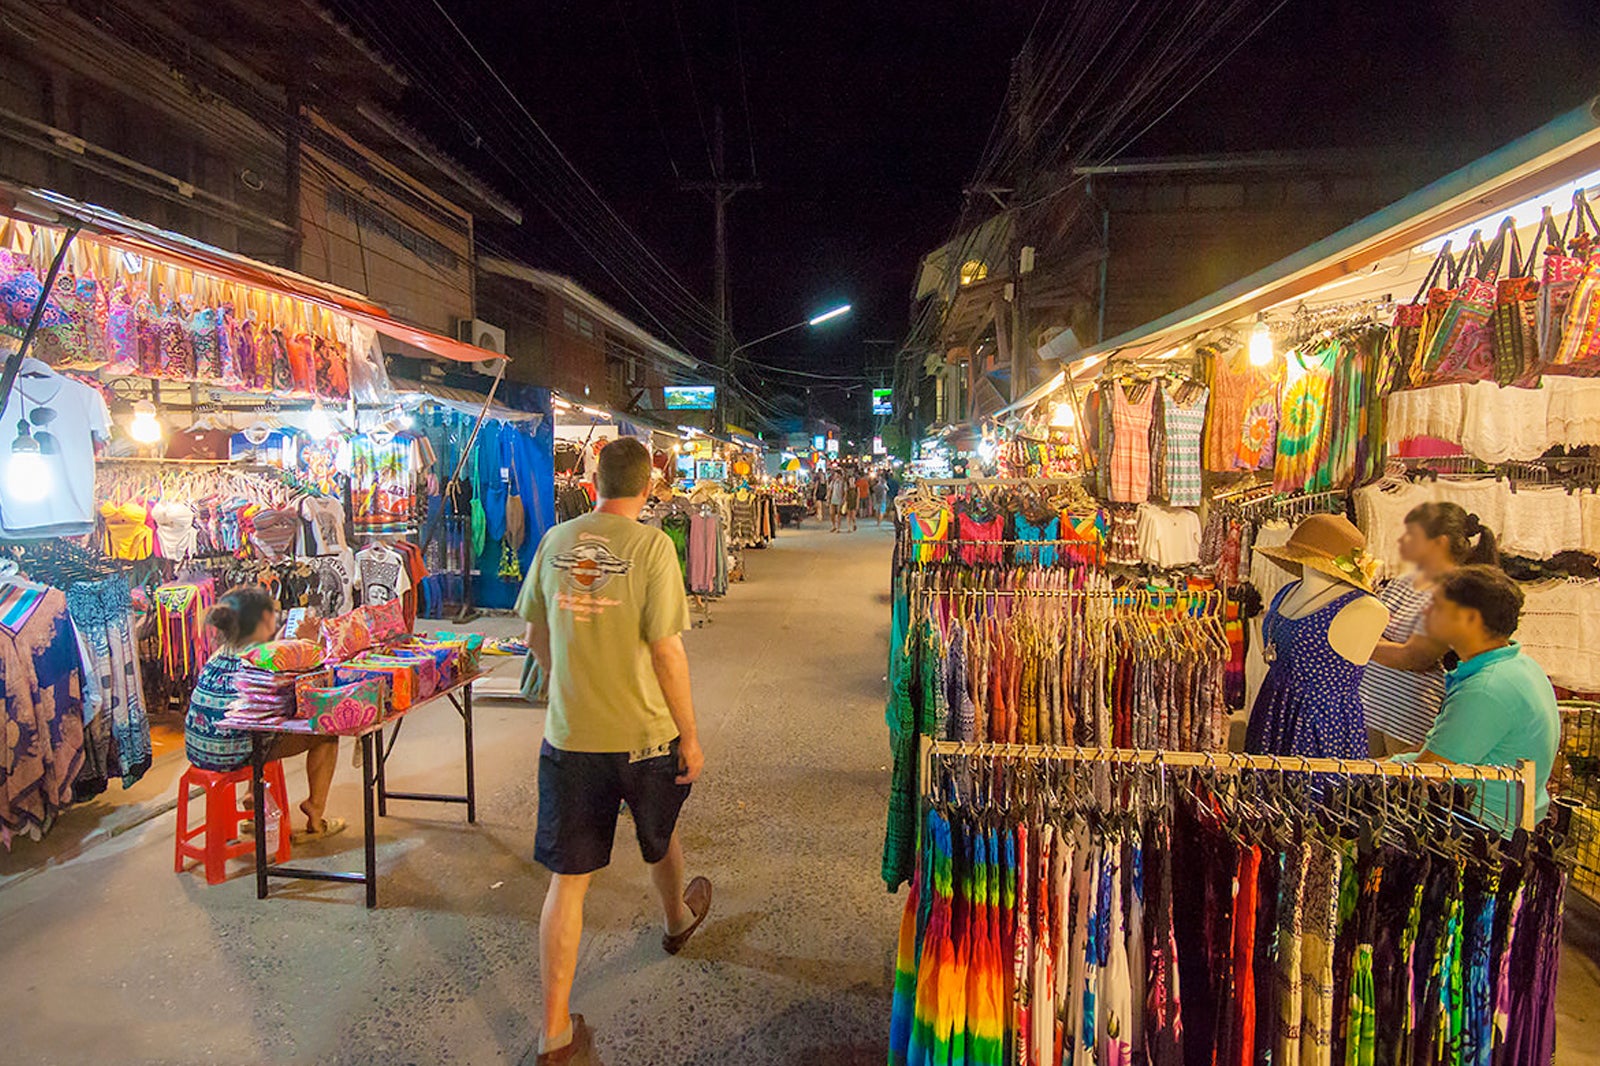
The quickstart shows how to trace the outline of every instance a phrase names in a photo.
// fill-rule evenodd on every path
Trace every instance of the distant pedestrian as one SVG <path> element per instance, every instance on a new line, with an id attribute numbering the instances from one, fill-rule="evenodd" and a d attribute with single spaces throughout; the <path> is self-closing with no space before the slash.
<path id="1" fill-rule="evenodd" d="M 864 469 L 859 472 L 856 481 L 859 511 L 864 517 L 872 506 L 872 481 L 868 472 Z"/>
<path id="2" fill-rule="evenodd" d="M 845 513 L 848 519 L 849 531 L 853 532 L 857 530 L 858 510 L 860 505 L 862 480 L 853 471 L 849 471 L 844 474 L 843 479 L 845 483 Z"/>
<path id="3" fill-rule="evenodd" d="M 826 518 L 829 505 L 828 496 L 828 487 L 826 478 L 821 473 L 814 473 L 812 477 L 812 488 L 817 519 L 820 523 Z"/>
<path id="4" fill-rule="evenodd" d="M 839 533 L 847 496 L 844 475 L 836 469 L 829 477 L 828 488 L 832 525 L 830 532 Z"/>
<path id="5" fill-rule="evenodd" d="M 883 476 L 873 478 L 871 486 L 871 508 L 878 525 L 881 526 L 885 516 L 886 505 L 888 497 L 887 484 Z"/>
<path id="6" fill-rule="evenodd" d="M 527 645 L 551 681 L 538 776 L 538 818 L 534 858 L 552 872 L 539 926 L 543 1024 L 537 1059 L 539 1066 L 581 1066 L 598 1062 L 592 1034 L 581 1016 L 569 1012 L 582 931 L 584 900 L 594 873 L 609 864 L 620 809 L 625 802 L 664 913 L 663 949 L 676 955 L 711 909 L 712 883 L 700 876 L 685 884 L 685 860 L 677 829 L 679 813 L 703 767 L 682 633 L 691 622 L 675 548 L 664 532 L 639 522 L 650 481 L 651 455 L 636 439 L 623 437 L 600 452 L 596 481 L 599 499 L 594 511 L 555 526 L 541 541 L 517 602 L 517 613 L 527 621 Z"/>

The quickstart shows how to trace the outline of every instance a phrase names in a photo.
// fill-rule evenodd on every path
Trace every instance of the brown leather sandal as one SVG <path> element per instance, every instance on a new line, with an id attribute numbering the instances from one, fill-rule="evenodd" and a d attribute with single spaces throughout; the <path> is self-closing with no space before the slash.
<path id="1" fill-rule="evenodd" d="M 684 901 L 696 918 L 688 928 L 677 934 L 663 934 L 662 948 L 670 955 L 677 955 L 704 921 L 711 907 L 713 891 L 711 882 L 706 877 L 696 877 L 689 882 L 684 895 Z"/>

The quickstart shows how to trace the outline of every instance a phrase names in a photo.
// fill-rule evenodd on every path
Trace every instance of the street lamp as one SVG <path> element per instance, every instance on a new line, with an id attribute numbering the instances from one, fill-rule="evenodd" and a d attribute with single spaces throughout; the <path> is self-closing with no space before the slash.
<path id="1" fill-rule="evenodd" d="M 740 351 L 780 335 L 805 327 L 812 327 L 849 314 L 852 310 L 852 305 L 844 304 L 812 317 L 801 321 L 735 347 L 729 354 L 730 359 Z"/>

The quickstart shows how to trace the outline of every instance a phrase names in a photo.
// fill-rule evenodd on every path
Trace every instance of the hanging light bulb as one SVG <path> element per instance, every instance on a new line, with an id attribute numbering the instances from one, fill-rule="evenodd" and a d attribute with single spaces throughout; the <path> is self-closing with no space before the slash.
<path id="1" fill-rule="evenodd" d="M 133 416 L 129 425 L 129 433 L 133 440 L 141 444 L 153 444 L 160 440 L 162 435 L 162 428 L 157 416 L 157 412 L 153 403 L 147 400 L 142 400 L 135 404 Z"/>
<path id="2" fill-rule="evenodd" d="M 1057 428 L 1070 428 L 1076 424 L 1076 412 L 1071 402 L 1067 400 L 1056 401 L 1052 410 L 1051 425 Z"/>
<path id="3" fill-rule="evenodd" d="M 1271 331 L 1265 313 L 1262 313 L 1253 327 L 1250 338 L 1248 352 L 1249 361 L 1252 366 L 1263 367 L 1269 364 L 1275 356 Z"/>
<path id="4" fill-rule="evenodd" d="M 318 398 L 310 410 L 307 420 L 307 431 L 314 439 L 324 440 L 333 435 L 335 426 L 331 417 Z"/>
<path id="5" fill-rule="evenodd" d="M 49 466 L 43 457 L 39 443 L 29 432 L 26 420 L 18 420 L 18 436 L 14 442 L 8 460 L 5 475 L 7 494 L 18 502 L 36 502 L 48 495 L 52 488 L 52 474 Z"/>

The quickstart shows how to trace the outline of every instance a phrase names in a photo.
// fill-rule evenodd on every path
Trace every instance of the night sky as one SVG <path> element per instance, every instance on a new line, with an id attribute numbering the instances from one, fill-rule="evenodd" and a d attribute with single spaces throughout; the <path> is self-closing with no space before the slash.
<path id="1" fill-rule="evenodd" d="M 848 322 L 782 337 L 749 352 L 754 359 L 821 374 L 858 373 L 870 341 L 899 342 L 908 328 L 912 279 L 919 256 L 947 239 L 1005 93 L 1011 60 L 1037 17 L 1046 29 L 1083 0 L 1020 0 L 819 0 L 784 4 L 728 0 L 554 0 L 521 4 L 444 1 L 447 9 L 572 162 L 685 285 L 711 302 L 711 211 L 704 197 L 677 185 L 708 177 L 712 108 L 720 102 L 726 119 L 727 177 L 744 180 L 753 176 L 765 186 L 734 199 L 730 217 L 732 320 L 737 339 L 749 340 L 846 299 L 858 309 Z M 1484 0 L 1289 0 L 1259 33 L 1127 152 L 1128 157 L 1275 148 L 1429 146 L 1466 160 L 1508 141 L 1600 92 L 1600 2 L 1548 0 L 1522 5 Z M 407 105 L 412 119 L 527 211 L 523 228 L 482 233 L 490 248 L 569 274 L 648 325 L 620 287 L 526 195 L 532 171 L 521 169 L 505 97 L 455 37 L 430 0 L 385 3 L 385 23 L 369 31 L 380 46 L 438 73 Z M 839 384 L 815 380 L 820 410 L 839 409 L 847 402 Z M 795 393 L 799 378 L 768 379 L 767 391 Z M 683 337 L 693 354 L 707 357 L 709 348 Z M 339 4 L 359 30 L 366 16 Z"/>

